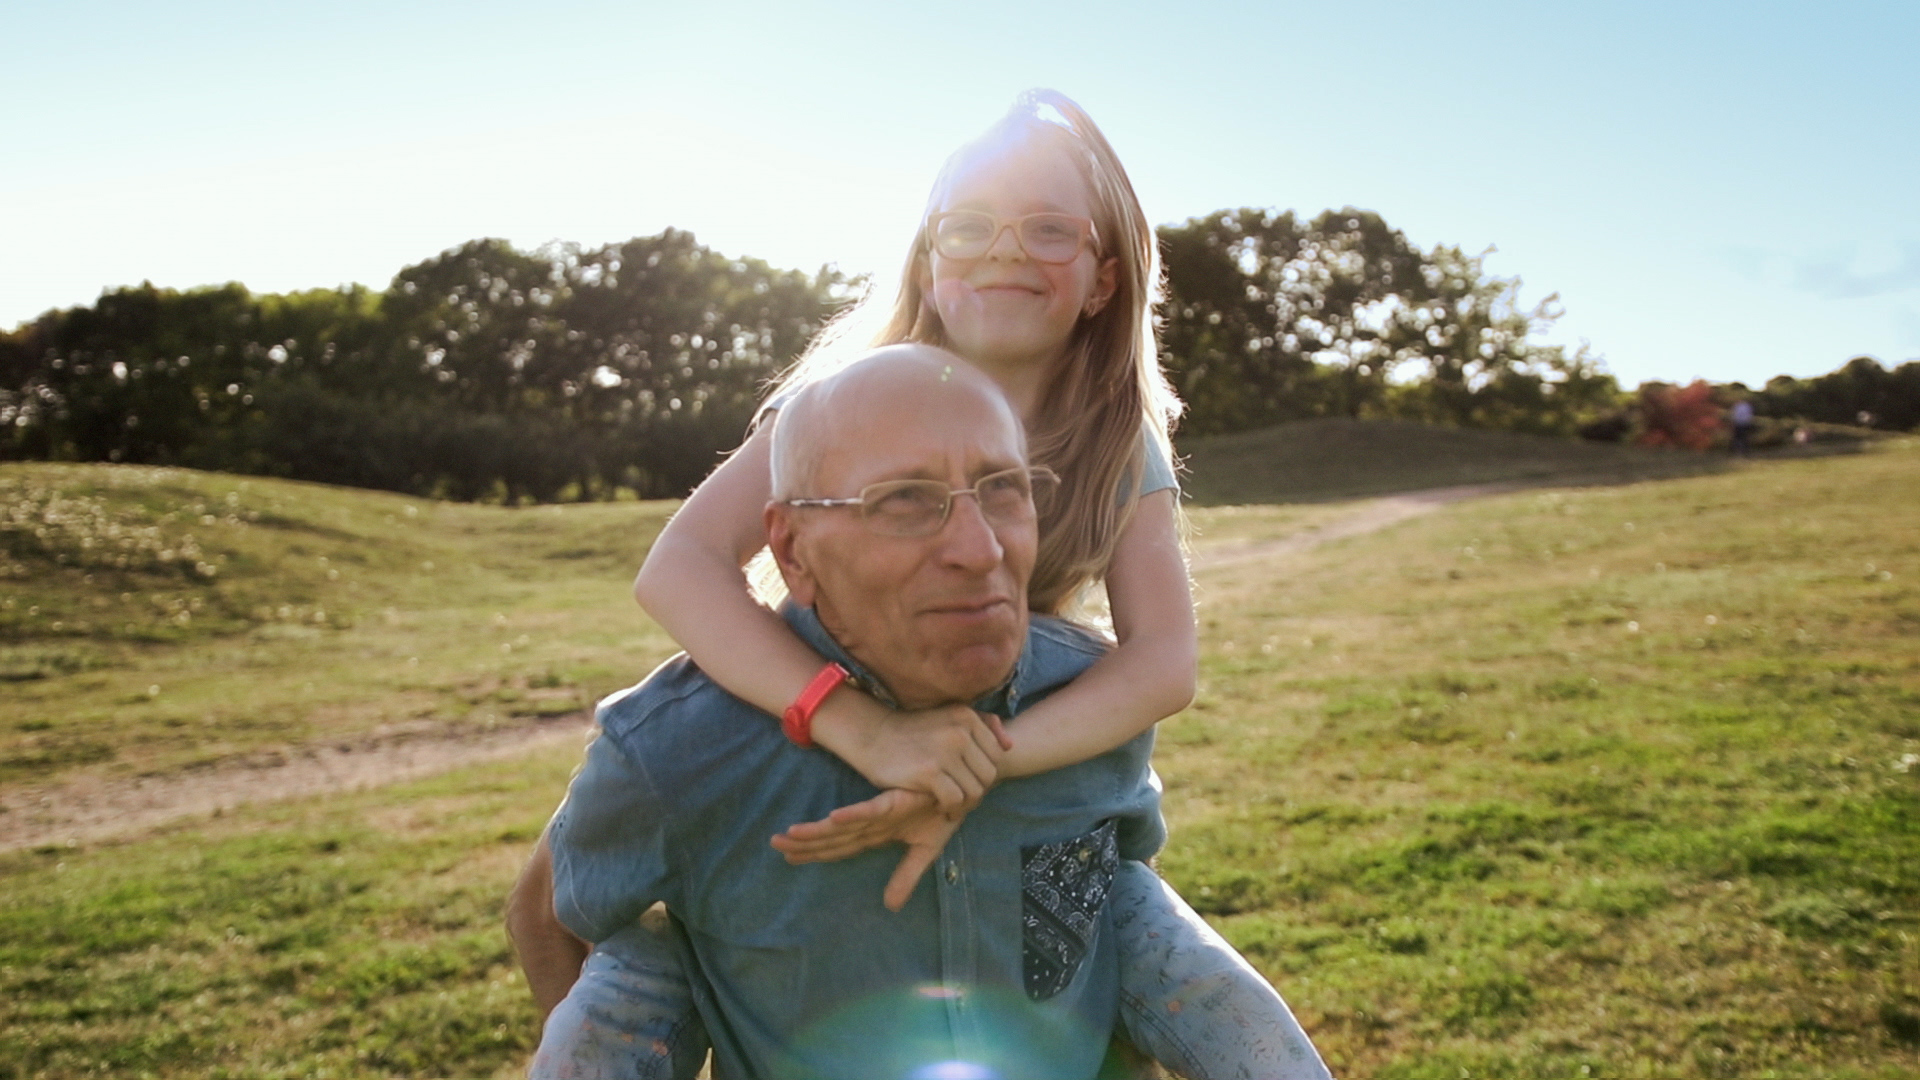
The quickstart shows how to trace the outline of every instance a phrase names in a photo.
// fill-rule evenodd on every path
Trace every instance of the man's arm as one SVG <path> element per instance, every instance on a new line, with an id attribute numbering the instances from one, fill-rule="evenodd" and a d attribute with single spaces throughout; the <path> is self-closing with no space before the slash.
<path id="1" fill-rule="evenodd" d="M 554 910 L 552 852 L 544 829 L 533 853 L 510 894 L 506 912 L 507 931 L 544 1021 L 575 983 L 591 947 L 560 922 Z"/>

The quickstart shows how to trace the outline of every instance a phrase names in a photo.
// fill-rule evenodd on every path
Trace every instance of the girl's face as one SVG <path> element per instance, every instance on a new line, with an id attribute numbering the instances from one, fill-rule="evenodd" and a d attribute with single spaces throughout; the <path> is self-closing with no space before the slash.
<path id="1" fill-rule="evenodd" d="M 932 251 L 920 285 L 935 305 L 950 347 L 989 373 L 1017 371 L 1037 365 L 1043 373 L 1059 360 L 1079 319 L 1110 301 L 1117 281 L 1117 258 L 1097 256 L 1088 244 L 1068 263 L 1042 263 L 1027 256 L 1013 229 L 1003 228 L 984 255 L 956 260 Z M 1087 186 L 1069 154 L 1053 140 L 1028 133 L 1014 133 L 1005 140 L 978 150 L 953 173 L 938 211 L 980 210 L 1005 223 L 1035 213 L 1061 213 L 1091 219 L 1094 215 Z"/>

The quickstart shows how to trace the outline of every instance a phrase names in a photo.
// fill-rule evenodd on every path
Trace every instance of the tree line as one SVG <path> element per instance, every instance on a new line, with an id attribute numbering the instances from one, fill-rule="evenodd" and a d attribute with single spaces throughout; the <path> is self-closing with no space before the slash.
<path id="1" fill-rule="evenodd" d="M 1753 401 L 1757 414 L 1786 420 L 1799 419 L 1896 431 L 1913 431 L 1920 426 L 1920 361 L 1910 361 L 1890 370 L 1870 356 L 1857 356 L 1832 373 L 1805 380 L 1777 375 L 1758 390 L 1749 392 L 1741 385 L 1730 388 L 1734 394 L 1744 393 Z"/>
<path id="2" fill-rule="evenodd" d="M 1732 407 L 1741 400 L 1751 406 L 1754 429 L 1747 442 L 1763 448 L 1814 437 L 1813 424 L 1852 430 L 1820 432 L 1818 438 L 1858 440 L 1862 430 L 1911 431 L 1920 426 L 1920 361 L 1910 361 L 1890 371 L 1871 356 L 1856 356 L 1834 372 L 1808 379 L 1777 375 L 1756 391 L 1738 382 L 1717 386 L 1700 380 L 1685 386 L 1647 381 L 1619 409 L 1579 427 L 1582 438 L 1618 442 L 1631 436 L 1641 445 L 1706 450 L 1728 440 Z"/>
<path id="3" fill-rule="evenodd" d="M 648 498 L 685 494 L 741 436 L 766 378 L 794 357 L 844 299 L 847 282 L 830 270 L 811 275 L 713 253 L 684 231 L 669 231 L 591 250 L 562 245 L 527 254 L 500 240 L 478 240 L 401 271 L 383 293 L 356 287 L 256 296 L 237 284 L 179 292 L 144 286 L 107 292 L 95 305 L 50 313 L 0 338 L 0 453 L 8 457 L 168 464 L 287 477 L 468 500 L 544 501 L 609 497 L 622 488 Z"/>
<path id="4" fill-rule="evenodd" d="M 830 268 L 809 275 L 711 251 L 683 231 L 590 249 L 560 243 L 525 253 L 500 240 L 477 240 L 402 270 L 383 292 L 360 287 L 257 296 L 238 284 L 182 291 L 142 286 L 108 291 L 93 305 L 51 312 L 0 336 L 0 458 L 136 462 L 281 476 L 466 500 L 540 501 L 684 495 L 740 437 L 766 384 L 861 287 Z M 1618 411 L 1626 399 L 1593 355 L 1536 340 L 1560 313 L 1555 296 L 1523 306 L 1519 281 L 1486 274 L 1482 258 L 1445 245 L 1422 251 L 1374 213 L 1347 208 L 1303 220 L 1290 213 L 1227 210 L 1159 230 L 1167 271 L 1161 330 L 1168 372 L 1190 406 L 1182 433 L 1207 436 L 1315 416 L 1378 416 L 1566 435 Z M 1918 364 L 1888 374 L 1864 358 L 1826 380 L 1769 382 L 1762 411 L 1794 410 L 1813 419 L 1870 411 L 1886 425 L 1912 427 Z"/>

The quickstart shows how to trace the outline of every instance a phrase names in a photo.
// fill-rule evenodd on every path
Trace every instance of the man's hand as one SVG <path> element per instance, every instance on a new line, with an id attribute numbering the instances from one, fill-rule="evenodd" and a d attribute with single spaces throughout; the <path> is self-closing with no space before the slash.
<path id="1" fill-rule="evenodd" d="M 837 809 L 821 821 L 797 824 L 771 839 L 772 846 L 794 864 L 842 860 L 884 843 L 901 842 L 908 848 L 883 891 L 883 902 L 889 911 L 899 911 L 911 896 L 917 884 L 963 820 L 964 814 L 945 815 L 927 793 L 890 788 L 869 800 Z"/>
<path id="2" fill-rule="evenodd" d="M 815 719 L 813 733 L 815 740 L 853 767 L 877 787 L 927 793 L 943 813 L 964 813 L 974 808 L 998 775 L 998 763 L 1012 744 L 999 717 L 959 705 L 912 711 L 891 710 L 863 694 L 835 694 Z"/>

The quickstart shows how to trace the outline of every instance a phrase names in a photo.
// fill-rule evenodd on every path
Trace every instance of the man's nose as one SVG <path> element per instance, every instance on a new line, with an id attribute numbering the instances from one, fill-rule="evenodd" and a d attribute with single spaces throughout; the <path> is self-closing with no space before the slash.
<path id="1" fill-rule="evenodd" d="M 976 496 L 967 494 L 953 498 L 948 518 L 939 535 L 942 559 L 952 566 L 976 572 L 985 573 L 997 568 L 1004 558 L 1004 548 L 991 523 L 986 519 Z"/>

